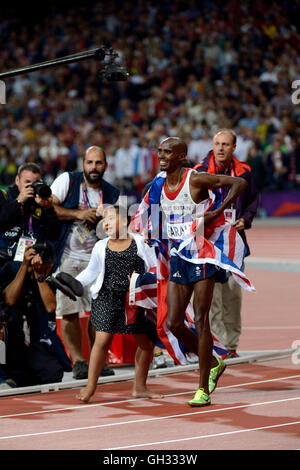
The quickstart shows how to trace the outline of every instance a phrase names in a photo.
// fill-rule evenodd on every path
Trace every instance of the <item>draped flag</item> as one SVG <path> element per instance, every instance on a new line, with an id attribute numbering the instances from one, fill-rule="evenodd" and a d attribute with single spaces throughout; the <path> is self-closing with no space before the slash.
<path id="1" fill-rule="evenodd" d="M 200 264 L 210 263 L 223 270 L 228 271 L 232 274 L 236 282 L 243 288 L 248 291 L 255 291 L 254 287 L 242 270 L 243 263 L 246 251 L 246 248 L 242 239 L 234 226 L 227 222 L 223 214 L 208 224 L 204 229 L 204 237 L 199 230 L 203 224 L 203 217 L 199 217 L 191 226 L 190 232 L 184 235 L 177 249 L 173 248 L 169 254 L 169 242 L 166 233 L 162 213 L 160 209 L 160 196 L 166 176 L 166 172 L 160 172 L 154 179 L 149 190 L 143 199 L 136 214 L 131 221 L 131 228 L 136 231 L 142 232 L 150 239 L 150 243 L 156 247 L 158 262 L 157 279 L 163 279 L 168 277 L 168 262 L 170 254 L 177 255 L 191 263 Z M 207 211 L 213 211 L 221 202 L 219 195 L 219 191 L 209 191 L 210 199 L 207 205 Z M 188 171 L 196 171 L 191 169 Z"/>
<path id="2" fill-rule="evenodd" d="M 187 364 L 190 351 L 186 350 L 173 334 L 166 327 L 167 310 L 166 297 L 166 281 L 157 281 L 156 274 L 148 272 L 149 273 L 141 274 L 134 273 L 131 278 L 130 287 L 127 297 L 126 314 L 126 324 L 134 323 L 138 307 L 142 307 L 146 310 L 148 319 L 156 324 L 158 335 L 161 342 L 159 345 L 165 348 L 177 364 Z M 194 324 L 194 310 L 190 302 L 184 316 L 184 324 L 197 335 L 197 331 Z M 213 335 L 213 347 L 215 354 L 223 358 L 227 356 L 227 350 Z M 161 305 L 159 318 L 157 315 L 157 308 L 158 296 L 160 299 Z"/>
<path id="3" fill-rule="evenodd" d="M 145 237 L 149 239 L 149 243 L 155 247 L 157 262 L 156 278 L 157 282 L 157 320 L 157 332 L 160 339 L 177 364 L 183 364 L 187 362 L 187 352 L 170 331 L 166 328 L 167 308 L 167 283 L 169 275 L 169 263 L 170 255 L 177 255 L 189 262 L 197 264 L 209 263 L 232 274 L 235 280 L 240 286 L 248 291 L 255 291 L 254 287 L 242 270 L 246 249 L 242 239 L 235 228 L 226 220 L 223 214 L 205 226 L 203 226 L 203 217 L 197 218 L 191 226 L 189 233 L 184 234 L 177 249 L 173 248 L 169 251 L 169 242 L 164 225 L 165 223 L 160 206 L 161 193 L 166 177 L 166 172 L 160 172 L 154 179 L 149 190 L 141 202 L 137 212 L 130 224 L 131 229 L 143 233 Z M 220 193 L 216 191 L 209 191 L 209 197 L 205 205 L 205 211 L 214 210 L 221 202 Z M 192 306 L 190 304 L 184 318 L 185 325 L 196 333 Z M 226 356 L 227 350 L 214 338 L 214 352 L 222 357 Z M 149 300 L 145 298 L 147 289 L 142 293 L 142 288 L 137 284 L 138 294 L 136 300 L 149 305 Z M 195 171 L 191 169 L 186 171 Z M 145 308 L 145 304 L 141 305 Z"/>

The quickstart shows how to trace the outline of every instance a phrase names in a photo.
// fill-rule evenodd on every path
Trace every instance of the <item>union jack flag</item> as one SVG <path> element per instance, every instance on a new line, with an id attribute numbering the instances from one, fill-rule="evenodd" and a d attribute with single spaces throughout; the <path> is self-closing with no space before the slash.
<path id="1" fill-rule="evenodd" d="M 160 209 L 160 196 L 166 177 L 166 172 L 160 172 L 154 179 L 150 188 L 140 204 L 137 212 L 131 222 L 131 228 L 136 231 L 142 232 L 150 239 L 150 243 L 155 246 L 158 260 L 157 270 L 157 279 L 163 279 L 168 278 L 169 273 L 168 264 L 170 254 L 177 255 L 191 263 L 200 264 L 210 263 L 215 265 L 220 268 L 230 272 L 234 277 L 235 281 L 245 289 L 249 291 L 256 291 L 251 282 L 243 272 L 242 267 L 246 252 L 246 248 L 242 239 L 234 226 L 227 222 L 223 214 L 203 229 L 202 236 L 199 227 L 203 226 L 203 217 L 197 218 L 191 226 L 190 232 L 184 235 L 177 250 L 174 247 L 169 254 L 169 241 L 166 234 L 162 212 Z M 210 199 L 207 205 L 207 211 L 214 210 L 221 202 L 218 191 L 209 191 Z M 189 171 L 195 171 L 191 169 Z"/>
<path id="2" fill-rule="evenodd" d="M 156 273 L 157 283 L 157 331 L 160 339 L 177 364 L 183 364 L 187 362 L 187 352 L 170 331 L 166 328 L 167 308 L 167 283 L 169 276 L 169 263 L 170 255 L 177 255 L 191 263 L 200 264 L 209 263 L 232 274 L 236 282 L 248 291 L 254 291 L 255 289 L 251 282 L 243 272 L 242 267 L 246 249 L 241 237 L 236 230 L 225 218 L 223 214 L 217 218 L 199 233 L 199 228 L 203 221 L 203 217 L 196 219 L 188 233 L 184 235 L 177 249 L 173 248 L 169 252 L 169 243 L 164 226 L 163 214 L 160 208 L 160 196 L 166 177 L 166 172 L 161 172 L 155 177 L 149 190 L 143 199 L 136 214 L 131 221 L 131 228 L 144 234 L 155 248 L 157 257 L 157 269 Z M 210 197 L 205 210 L 214 210 L 221 200 L 217 192 L 208 191 Z M 193 330 L 197 334 L 194 324 L 193 308 L 189 304 L 184 320 L 186 326 Z M 214 351 L 223 358 L 228 351 L 214 337 Z M 138 288 L 141 302 L 145 302 L 145 295 L 147 288 L 142 295 L 141 284 Z"/>
<path id="3" fill-rule="evenodd" d="M 130 287 L 127 295 L 126 310 L 126 324 L 131 324 L 135 322 L 138 307 L 143 307 L 146 311 L 147 318 L 155 324 L 157 329 L 159 340 L 158 345 L 166 349 L 177 364 L 187 364 L 190 351 L 186 350 L 182 345 L 166 326 L 167 311 L 166 294 L 166 288 L 167 284 L 165 280 L 157 281 L 156 273 L 149 273 L 141 274 L 134 273 L 131 278 Z M 191 303 L 189 303 L 184 316 L 184 324 L 197 335 L 197 331 L 194 322 L 194 311 Z M 213 347 L 215 354 L 223 358 L 227 356 L 227 350 L 212 334 L 213 340 Z M 160 307 L 158 310 L 158 295 L 160 299 Z M 159 310 L 159 318 L 157 313 Z"/>

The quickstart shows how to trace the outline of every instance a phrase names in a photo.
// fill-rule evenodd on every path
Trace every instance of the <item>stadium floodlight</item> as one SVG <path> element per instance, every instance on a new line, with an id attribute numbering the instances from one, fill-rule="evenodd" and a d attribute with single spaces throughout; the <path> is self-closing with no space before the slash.
<path id="1" fill-rule="evenodd" d="M 126 69 L 114 62 L 118 55 L 112 48 L 102 47 L 58 58 L 35 64 L 30 65 L 17 69 L 1 73 L 0 74 L 0 79 L 4 78 L 8 78 L 41 70 L 52 67 L 56 67 L 60 65 L 65 65 L 90 59 L 96 60 L 100 62 L 104 62 L 103 66 L 100 70 L 101 74 L 109 81 L 126 81 L 129 75 Z"/>

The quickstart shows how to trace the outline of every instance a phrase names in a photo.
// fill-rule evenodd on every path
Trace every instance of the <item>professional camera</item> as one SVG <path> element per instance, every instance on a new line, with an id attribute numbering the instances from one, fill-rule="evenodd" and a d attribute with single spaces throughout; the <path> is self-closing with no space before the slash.
<path id="1" fill-rule="evenodd" d="M 42 179 L 38 179 L 31 185 L 34 190 L 34 195 L 39 195 L 40 198 L 45 199 L 49 198 L 50 197 L 52 193 L 51 189 Z"/>
<path id="2" fill-rule="evenodd" d="M 98 52 L 96 56 L 100 61 L 105 58 L 105 62 L 104 67 L 102 67 L 99 74 L 101 79 L 105 78 L 108 82 L 121 81 L 126 81 L 130 74 L 125 70 L 127 69 L 114 61 L 118 58 L 118 53 L 113 50 L 112 48 L 108 47 L 102 47 Z"/>
<path id="3" fill-rule="evenodd" d="M 109 81 L 126 81 L 128 77 L 128 73 L 126 69 L 123 67 L 116 64 L 110 64 L 106 69 L 105 74 L 105 78 Z"/>
<path id="4" fill-rule="evenodd" d="M 37 252 L 35 253 L 39 254 L 41 256 L 43 263 L 47 265 L 54 264 L 56 260 L 56 254 L 54 246 L 51 243 L 47 242 L 40 242 L 42 243 L 37 243 L 31 247 Z"/>

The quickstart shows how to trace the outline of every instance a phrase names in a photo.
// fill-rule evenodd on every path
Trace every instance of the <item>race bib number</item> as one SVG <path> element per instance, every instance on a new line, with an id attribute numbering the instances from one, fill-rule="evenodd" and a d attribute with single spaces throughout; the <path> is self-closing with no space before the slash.
<path id="1" fill-rule="evenodd" d="M 177 240 L 181 239 L 183 234 L 188 232 L 190 228 L 191 224 L 192 223 L 178 224 L 174 223 L 174 224 L 167 223 L 167 234 L 169 239 Z"/>

